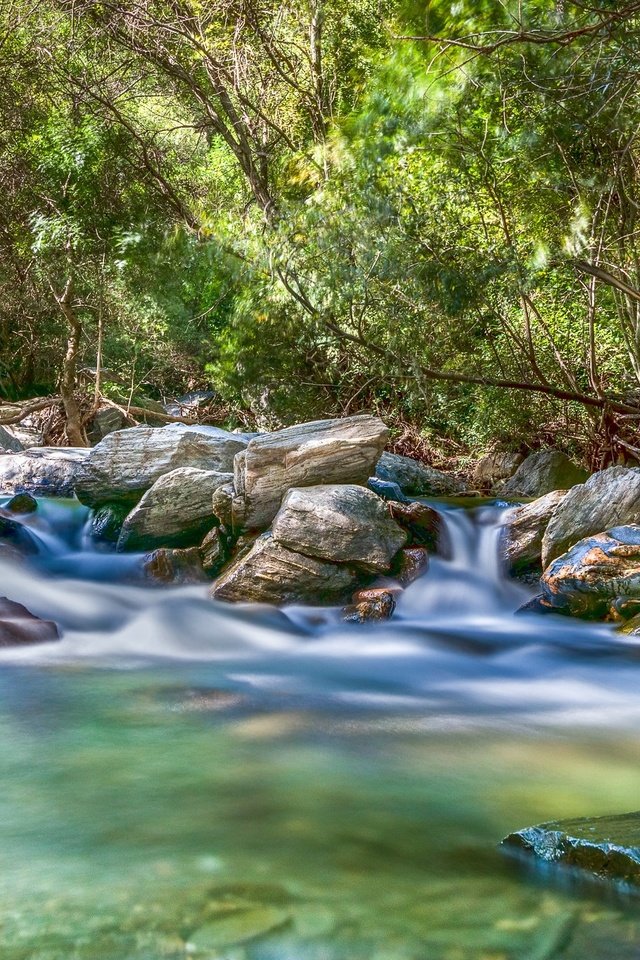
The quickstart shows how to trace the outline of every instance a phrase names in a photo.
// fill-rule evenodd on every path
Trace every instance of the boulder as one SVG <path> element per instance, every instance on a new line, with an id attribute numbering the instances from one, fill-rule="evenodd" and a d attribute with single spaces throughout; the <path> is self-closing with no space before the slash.
<path id="1" fill-rule="evenodd" d="M 88 427 L 87 434 L 89 441 L 93 444 L 97 444 L 109 434 L 125 427 L 126 417 L 124 413 L 114 407 L 104 407 L 95 413 Z"/>
<path id="2" fill-rule="evenodd" d="M 21 604 L 5 598 L 0 598 L 0 647 L 17 646 L 38 643 L 52 642 L 59 638 L 57 627 L 52 621 L 44 620 L 37 617 Z"/>
<path id="3" fill-rule="evenodd" d="M 511 575 L 533 570 L 542 570 L 542 546 L 544 533 L 556 509 L 567 495 L 567 490 L 554 491 L 523 506 L 510 509 L 505 516 L 500 539 L 500 553 Z"/>
<path id="4" fill-rule="evenodd" d="M 371 588 L 355 592 L 353 599 L 353 603 L 345 608 L 343 615 L 345 622 L 359 623 L 383 621 L 390 619 L 395 609 L 396 603 L 394 592 L 386 588 Z"/>
<path id="5" fill-rule="evenodd" d="M 212 510 L 212 496 L 217 488 L 229 482 L 231 474 L 188 467 L 176 469 L 160 477 L 144 494 L 142 498 L 125 519 L 118 540 L 117 549 L 121 551 L 150 550 L 160 546 L 180 548 L 194 546 L 200 543 L 206 532 L 217 522 Z"/>
<path id="6" fill-rule="evenodd" d="M 375 470 L 375 476 L 382 481 L 396 484 L 406 496 L 414 497 L 425 496 L 449 496 L 461 493 L 466 487 L 453 477 L 412 458 L 384 451 L 379 460 Z"/>
<path id="7" fill-rule="evenodd" d="M 273 539 L 289 549 L 308 556 L 340 563 L 349 563 L 369 572 L 385 572 L 389 570 L 393 558 L 407 542 L 407 533 L 394 522 L 385 503 L 366 487 L 351 484 L 341 485 L 320 485 L 289 490 L 273 523 L 272 531 Z"/>
<path id="8" fill-rule="evenodd" d="M 556 490 L 567 490 L 576 485 L 585 482 L 589 473 L 584 469 L 575 465 L 565 454 L 555 450 L 544 450 L 531 454 L 523 461 L 514 474 L 500 489 L 500 496 L 505 497 L 514 497 L 537 498 Z"/>
<path id="9" fill-rule="evenodd" d="M 30 493 L 20 493 L 15 495 L 5 504 L 4 509 L 12 513 L 20 515 L 33 513 L 37 511 L 37 501 Z"/>
<path id="10" fill-rule="evenodd" d="M 434 552 L 439 546 L 441 552 L 448 553 L 448 546 L 444 541 L 445 530 L 440 515 L 430 506 L 417 502 L 406 503 L 391 502 L 388 506 L 391 517 L 401 526 L 409 532 L 413 541 L 426 546 Z"/>
<path id="11" fill-rule="evenodd" d="M 612 467 L 594 474 L 583 484 L 572 489 L 555 512 L 547 528 L 543 541 L 542 560 L 545 567 L 579 541 L 588 536 L 599 533 L 613 526 L 640 523 L 640 468 Z"/>
<path id="12" fill-rule="evenodd" d="M 81 502 L 93 507 L 112 502 L 127 501 L 133 505 L 162 476 L 178 468 L 189 467 L 221 473 L 231 473 L 234 456 L 246 447 L 247 441 L 242 437 L 214 427 L 178 424 L 161 427 L 139 426 L 111 433 L 91 450 L 85 466 L 76 484 L 76 493 Z"/>
<path id="13" fill-rule="evenodd" d="M 388 428 L 377 418 L 365 415 L 341 419 L 318 421 L 294 426 L 253 438 L 243 452 L 236 457 L 234 468 L 235 497 L 233 503 L 233 530 L 266 528 L 274 518 L 288 489 L 326 484 L 366 484 L 369 476 L 373 474 L 389 434 Z"/>
<path id="14" fill-rule="evenodd" d="M 396 578 L 404 588 L 416 580 L 425 573 L 428 567 L 429 559 L 429 553 L 425 546 L 412 546 L 403 548 L 399 553 L 394 562 L 393 573 Z"/>
<path id="15" fill-rule="evenodd" d="M 0 456 L 0 495 L 26 492 L 36 496 L 48 496 L 71 497 L 78 478 L 89 455 L 89 450 L 85 448 L 41 447 L 26 450 L 21 453 Z"/>
<path id="16" fill-rule="evenodd" d="M 544 603 L 558 611 L 588 618 L 600 618 L 606 616 L 617 598 L 640 598 L 640 525 L 625 525 L 581 540 L 565 554 L 555 560 L 546 570 L 541 581 Z"/>
<path id="17" fill-rule="evenodd" d="M 358 574 L 353 568 L 306 556 L 288 549 L 276 541 L 267 533 L 258 538 L 249 552 L 236 559 L 212 586 L 211 594 L 214 599 L 233 602 L 248 601 L 275 604 L 293 603 L 334 604 L 347 602 L 358 583 Z"/>
<path id="18" fill-rule="evenodd" d="M 0 544 L 4 547 L 9 547 L 19 555 L 33 555 L 38 553 L 38 542 L 33 533 L 10 513 L 7 509 L 0 508 Z"/>
<path id="19" fill-rule="evenodd" d="M 227 483 L 216 488 L 213 494 L 212 501 L 212 511 L 214 515 L 225 528 L 230 532 L 232 528 L 232 507 L 234 495 L 234 488 L 233 483 Z"/>
<path id="20" fill-rule="evenodd" d="M 10 452 L 15 453 L 23 451 L 25 449 L 24 445 L 11 431 L 11 430 L 3 426 L 0 426 L 0 452 Z"/>
<path id="21" fill-rule="evenodd" d="M 143 564 L 143 571 L 147 578 L 161 584 L 193 584 L 205 582 L 209 580 L 203 569 L 200 556 L 200 550 L 196 547 L 186 549 L 170 549 L 160 548 L 146 555 Z"/>
<path id="22" fill-rule="evenodd" d="M 200 545 L 200 559 L 204 570 L 211 577 L 216 576 L 222 569 L 228 557 L 228 551 L 227 540 L 220 528 L 216 526 L 209 531 Z"/>
<path id="23" fill-rule="evenodd" d="M 129 513 L 129 505 L 120 503 L 103 504 L 92 512 L 89 529 L 92 538 L 106 543 L 117 544 L 123 524 Z"/>
<path id="24" fill-rule="evenodd" d="M 494 451 L 487 454 L 478 461 L 473 471 L 472 478 L 475 485 L 480 488 L 490 488 L 497 483 L 508 479 L 512 477 L 524 459 L 523 454 L 510 451 Z"/>
<path id="25" fill-rule="evenodd" d="M 599 879 L 640 886 L 640 813 L 635 812 L 623 815 L 591 818 L 583 818 L 545 823 L 512 833 L 501 842 L 505 850 L 527 855 L 549 865 L 577 868 Z"/>

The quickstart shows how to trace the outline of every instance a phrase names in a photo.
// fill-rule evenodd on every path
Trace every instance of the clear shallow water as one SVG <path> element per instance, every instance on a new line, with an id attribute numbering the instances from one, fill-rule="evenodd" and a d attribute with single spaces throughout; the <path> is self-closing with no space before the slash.
<path id="1" fill-rule="evenodd" d="M 214 960 L 525 960 L 639 957 L 640 917 L 633 902 L 605 899 L 599 890 L 563 886 L 524 872 L 495 848 L 508 831 L 547 819 L 622 812 L 638 808 L 640 760 L 637 644 L 602 628 L 549 617 L 512 616 L 529 592 L 502 579 L 496 562 L 497 509 L 446 512 L 453 559 L 433 560 L 428 574 L 406 591 L 391 624 L 344 627 L 330 611 L 238 609 L 212 603 L 203 588 L 155 589 L 134 581 L 140 560 L 87 551 L 83 509 L 49 501 L 34 522 L 43 550 L 27 568 L 1 566 L 2 592 L 61 624 L 64 638 L 56 644 L 0 654 L 0 947 L 0 956 L 12 960 L 176 960 L 193 956 Z"/>

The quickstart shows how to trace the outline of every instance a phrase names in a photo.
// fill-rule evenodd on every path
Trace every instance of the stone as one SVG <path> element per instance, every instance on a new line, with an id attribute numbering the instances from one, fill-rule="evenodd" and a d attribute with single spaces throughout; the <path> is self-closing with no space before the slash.
<path id="1" fill-rule="evenodd" d="M 97 444 L 105 437 L 111 433 L 124 428 L 126 423 L 126 418 L 124 413 L 114 407 L 104 407 L 95 413 L 89 425 L 87 432 L 87 437 L 92 444 Z"/>
<path id="2" fill-rule="evenodd" d="M 233 530 L 266 528 L 274 518 L 288 489 L 326 484 L 365 484 L 373 473 L 389 435 L 388 427 L 378 418 L 364 415 L 339 419 L 318 421 L 297 425 L 253 438 L 234 464 L 235 497 L 233 503 Z"/>
<path id="3" fill-rule="evenodd" d="M 387 588 L 372 588 L 356 592 L 353 598 L 353 603 L 345 608 L 343 617 L 346 622 L 360 623 L 382 621 L 390 619 L 396 607 L 395 593 Z"/>
<path id="4" fill-rule="evenodd" d="M 4 509 L 12 513 L 19 514 L 30 514 L 37 511 L 37 501 L 30 493 L 21 493 L 15 495 L 5 504 Z"/>
<path id="5" fill-rule="evenodd" d="M 117 544 L 123 524 L 129 513 L 129 505 L 120 503 L 103 504 L 92 512 L 89 529 L 92 538 L 107 543 Z"/>
<path id="6" fill-rule="evenodd" d="M 499 547 L 501 556 L 508 570 L 512 575 L 531 570 L 542 571 L 542 546 L 544 533 L 557 508 L 567 495 L 567 491 L 559 490 L 547 494 L 523 506 L 511 509 L 504 515 Z"/>
<path id="7" fill-rule="evenodd" d="M 501 497 L 513 497 L 536 498 L 556 490 L 567 490 L 578 484 L 584 483 L 588 476 L 588 471 L 574 464 L 563 452 L 552 450 L 543 450 L 531 454 L 523 461 L 514 474 L 504 485 L 499 488 Z"/>
<path id="8" fill-rule="evenodd" d="M 443 549 L 444 530 L 440 515 L 431 506 L 417 502 L 405 503 L 389 502 L 388 507 L 391 516 L 395 521 L 409 532 L 413 541 L 426 546 L 434 551 L 440 546 L 442 552 L 447 552 Z"/>
<path id="9" fill-rule="evenodd" d="M 339 565 L 307 556 L 290 550 L 276 541 L 267 533 L 257 539 L 249 552 L 236 559 L 213 584 L 211 594 L 214 599 L 232 602 L 262 602 L 276 605 L 290 603 L 338 604 L 347 601 L 358 584 L 359 578 L 357 572 L 345 565 Z"/>
<path id="10" fill-rule="evenodd" d="M 76 493 L 81 502 L 93 507 L 116 501 L 127 501 L 133 505 L 162 476 L 178 468 L 189 467 L 221 473 L 231 473 L 234 456 L 246 447 L 247 441 L 242 437 L 214 427 L 178 424 L 162 427 L 139 426 L 111 433 L 90 451 L 86 464 L 76 484 Z"/>
<path id="11" fill-rule="evenodd" d="M 472 474 L 473 483 L 480 488 L 490 488 L 497 483 L 510 479 L 524 460 L 523 454 L 516 452 L 499 450 L 488 453 L 477 462 Z"/>
<path id="12" fill-rule="evenodd" d="M 429 559 L 429 553 L 426 547 L 422 546 L 412 546 L 403 548 L 396 557 L 393 568 L 393 574 L 400 584 L 405 587 L 412 583 L 425 573 L 428 567 Z"/>
<path id="13" fill-rule="evenodd" d="M 404 494 L 398 484 L 382 480 L 376 477 L 370 477 L 366 486 L 383 499 L 387 501 L 395 501 L 405 503 L 411 502 L 410 498 Z"/>
<path id="14" fill-rule="evenodd" d="M 640 812 L 615 816 L 573 819 L 546 823 L 512 833 L 501 842 L 505 850 L 534 857 L 546 864 L 578 868 L 599 879 L 636 886 L 640 886 Z"/>
<path id="15" fill-rule="evenodd" d="M 544 602 L 553 609 L 576 616 L 591 618 L 600 618 L 607 615 L 613 603 L 619 598 L 640 598 L 640 525 L 625 525 L 581 540 L 549 566 L 543 575 L 541 584 Z"/>
<path id="16" fill-rule="evenodd" d="M 212 510 L 212 496 L 217 488 L 229 482 L 231 474 L 188 467 L 176 469 L 160 477 L 144 494 L 140 501 L 127 516 L 122 526 L 117 546 L 118 551 L 150 550 L 162 546 L 179 548 L 199 545 L 206 532 L 217 522 Z"/>
<path id="17" fill-rule="evenodd" d="M 241 944 L 266 934 L 285 924 L 291 918 L 288 910 L 279 906 L 255 904 L 243 909 L 232 909 L 220 912 L 217 916 L 190 935 L 188 939 L 189 945 L 196 954 L 203 953 L 210 957 L 209 951 Z"/>
<path id="18" fill-rule="evenodd" d="M 425 496 L 454 496 L 464 491 L 465 485 L 453 477 L 412 458 L 388 452 L 383 452 L 376 466 L 375 475 L 378 479 L 396 484 L 406 496 L 414 497 Z"/>
<path id="19" fill-rule="evenodd" d="M 205 582 L 209 579 L 204 572 L 201 561 L 199 548 L 194 547 L 189 549 L 171 549 L 159 548 L 146 555 L 143 562 L 143 570 L 146 577 L 159 583 L 168 584 L 191 584 Z"/>
<path id="20" fill-rule="evenodd" d="M 215 517 L 219 520 L 220 524 L 230 531 L 232 528 L 232 507 L 234 495 L 234 487 L 232 482 L 217 487 L 213 494 L 212 501 L 212 511 Z"/>
<path id="21" fill-rule="evenodd" d="M 338 485 L 322 485 L 289 489 L 273 522 L 272 533 L 274 540 L 293 551 L 337 563 L 350 563 L 369 572 L 385 572 L 389 570 L 393 557 L 407 541 L 407 534 L 391 517 L 385 503 L 366 487 L 350 484 Z"/>
<path id="22" fill-rule="evenodd" d="M 0 542 L 4 548 L 9 546 L 21 556 L 28 555 L 36 555 L 39 551 L 38 542 L 33 533 L 10 513 L 5 508 L 0 508 Z"/>
<path id="23" fill-rule="evenodd" d="M 203 569 L 209 576 L 214 577 L 220 572 L 228 558 L 228 553 L 227 540 L 220 528 L 216 526 L 209 531 L 200 545 L 200 557 Z"/>
<path id="24" fill-rule="evenodd" d="M 72 497 L 77 480 L 90 451 L 86 448 L 40 447 L 29 449 L 19 453 L 0 456 L 0 494 L 13 494 L 26 492 L 36 496 Z"/>
<path id="25" fill-rule="evenodd" d="M 25 447 L 21 440 L 12 433 L 10 429 L 0 425 L 0 453 L 5 452 L 17 453 L 23 451 Z"/>
<path id="26" fill-rule="evenodd" d="M 17 646 L 39 643 L 53 642 L 59 639 L 58 629 L 53 621 L 43 620 L 33 614 L 21 604 L 5 598 L 0 598 L 0 647 Z"/>
<path id="27" fill-rule="evenodd" d="M 612 467 L 594 474 L 583 484 L 572 489 L 556 510 L 547 528 L 543 541 L 542 560 L 545 567 L 579 541 L 588 536 L 599 533 L 613 526 L 640 523 L 640 468 Z"/>

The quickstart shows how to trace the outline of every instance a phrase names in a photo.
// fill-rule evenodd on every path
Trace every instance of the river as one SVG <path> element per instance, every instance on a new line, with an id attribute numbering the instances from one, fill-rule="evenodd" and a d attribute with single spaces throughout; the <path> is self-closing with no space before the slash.
<path id="1" fill-rule="evenodd" d="M 205 587 L 152 587 L 139 580 L 140 558 L 96 551 L 86 539 L 87 510 L 71 502 L 49 500 L 28 520 L 41 549 L 25 566 L 0 564 L 1 593 L 61 625 L 59 643 L 0 651 L 0 826 L 0 957 L 4 960 L 444 960 L 625 960 L 640 957 L 640 915 L 634 897 L 609 894 L 567 875 L 542 875 L 504 857 L 497 845 L 513 829 L 550 819 L 635 811 L 640 791 L 640 708 L 637 640 L 614 634 L 611 627 L 515 613 L 532 591 L 504 579 L 497 558 L 500 507 L 491 504 L 472 509 L 440 503 L 451 547 L 450 559 L 433 558 L 426 574 L 405 591 L 389 624 L 342 625 L 335 610 L 224 606 L 207 599 Z"/>

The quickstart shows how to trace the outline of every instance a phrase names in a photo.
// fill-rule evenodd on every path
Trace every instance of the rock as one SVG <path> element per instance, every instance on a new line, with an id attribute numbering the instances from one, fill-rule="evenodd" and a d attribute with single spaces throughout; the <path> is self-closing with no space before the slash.
<path id="1" fill-rule="evenodd" d="M 546 823 L 518 831 L 507 836 L 502 842 L 504 848 L 533 856 L 547 864 L 557 864 L 581 869 L 600 879 L 638 886 L 640 882 L 640 813 L 630 813 L 617 816 L 577 819 Z"/>
<path id="2" fill-rule="evenodd" d="M 219 520 L 220 524 L 230 531 L 232 528 L 232 506 L 234 495 L 234 488 L 233 483 L 227 483 L 216 488 L 213 494 L 212 501 L 212 511 L 215 517 Z"/>
<path id="3" fill-rule="evenodd" d="M 27 492 L 35 496 L 49 496 L 72 497 L 78 477 L 89 454 L 88 448 L 38 447 L 19 453 L 0 456 L 0 495 Z"/>
<path id="4" fill-rule="evenodd" d="M 288 489 L 326 484 L 366 484 L 378 461 L 388 437 L 388 428 L 377 418 L 370 416 L 356 416 L 342 419 L 318 421 L 294 426 L 253 438 L 243 453 L 236 457 L 234 468 L 234 482 L 236 494 L 233 504 L 233 529 L 237 532 L 243 529 L 265 529 L 274 518 Z"/>
<path id="5" fill-rule="evenodd" d="M 9 502 L 5 504 L 4 509 L 12 513 L 19 514 L 29 514 L 37 511 L 37 501 L 30 493 L 20 493 L 11 498 Z"/>
<path id="6" fill-rule="evenodd" d="M 366 487 L 350 484 L 340 485 L 322 485 L 289 490 L 273 523 L 272 534 L 275 541 L 296 552 L 337 563 L 349 563 L 371 572 L 384 572 L 389 569 L 393 558 L 407 540 L 407 534 L 392 519 L 385 503 Z"/>
<path id="7" fill-rule="evenodd" d="M 559 490 L 547 494 L 526 505 L 509 510 L 505 517 L 500 539 L 500 553 L 510 574 L 516 574 L 533 569 L 537 571 L 542 569 L 542 544 L 545 531 L 556 509 L 567 495 L 567 491 Z"/>
<path id="8" fill-rule="evenodd" d="M 588 536 L 599 533 L 613 526 L 640 523 L 640 468 L 612 467 L 594 474 L 583 484 L 572 489 L 555 512 L 547 528 L 543 541 L 542 560 L 545 567 L 579 541 Z"/>
<path id="9" fill-rule="evenodd" d="M 44 620 L 37 617 L 21 604 L 5 598 L 0 598 L 0 647 L 17 646 L 38 643 L 52 642 L 59 639 L 57 627 L 52 621 Z"/>
<path id="10" fill-rule="evenodd" d="M 125 427 L 126 419 L 125 415 L 119 410 L 114 407 L 104 407 L 95 413 L 89 425 L 87 432 L 87 437 L 92 444 L 97 444 L 109 434 Z"/>
<path id="11" fill-rule="evenodd" d="M 0 452 L 10 452 L 15 453 L 23 451 L 25 449 L 24 445 L 11 431 L 11 430 L 3 426 L 0 426 Z"/>
<path id="12" fill-rule="evenodd" d="M 0 543 L 4 546 L 9 546 L 17 551 L 18 555 L 33 555 L 38 553 L 38 542 L 31 531 L 15 518 L 5 509 L 0 509 Z"/>
<path id="13" fill-rule="evenodd" d="M 200 557 L 203 568 L 209 576 L 214 577 L 220 572 L 228 557 L 227 540 L 220 528 L 216 526 L 209 531 L 202 542 L 200 549 Z"/>
<path id="14" fill-rule="evenodd" d="M 524 460 L 524 456 L 520 453 L 509 451 L 494 451 L 481 458 L 475 466 L 472 477 L 474 484 L 481 488 L 491 487 L 497 483 L 511 478 Z"/>
<path id="15" fill-rule="evenodd" d="M 99 507 L 92 512 L 90 523 L 90 534 L 92 538 L 108 543 L 116 544 L 118 540 L 122 526 L 129 512 L 129 505 L 120 503 L 111 503 Z"/>
<path id="16" fill-rule="evenodd" d="M 360 623 L 381 621 L 390 619 L 395 609 L 396 601 L 393 592 L 386 588 L 371 588 L 356 592 L 353 598 L 353 603 L 344 609 L 344 621 L 349 622 Z"/>
<path id="17" fill-rule="evenodd" d="M 461 493 L 465 486 L 453 477 L 431 467 L 412 458 L 387 452 L 383 452 L 375 468 L 375 475 L 378 479 L 388 482 L 397 484 L 404 494 L 411 497 L 428 496 L 449 496 Z"/>
<path id="18" fill-rule="evenodd" d="M 117 546 L 118 551 L 150 550 L 160 546 L 171 547 L 188 547 L 198 545 L 207 531 L 217 522 L 212 511 L 212 497 L 217 488 L 229 482 L 231 474 L 188 467 L 173 470 L 158 479 L 128 515 L 123 524 Z"/>
<path id="19" fill-rule="evenodd" d="M 424 545 L 435 551 L 438 546 L 444 546 L 441 542 L 444 532 L 440 515 L 432 508 L 425 504 L 414 502 L 408 504 L 391 502 L 388 506 L 391 517 L 410 533 L 412 540 Z"/>
<path id="20" fill-rule="evenodd" d="M 640 525 L 625 525 L 581 540 L 548 567 L 541 580 L 544 602 L 554 609 L 576 616 L 598 618 L 606 616 L 613 602 L 620 597 L 640 599 Z"/>
<path id="21" fill-rule="evenodd" d="M 172 424 L 161 428 L 142 426 L 116 431 L 106 437 L 91 450 L 84 469 L 76 484 L 76 493 L 81 502 L 93 507 L 116 501 L 128 501 L 133 505 L 162 476 L 178 468 L 188 467 L 228 474 L 232 470 L 234 455 L 244 449 L 247 442 L 244 438 L 213 427 L 178 424 Z"/>
<path id="22" fill-rule="evenodd" d="M 189 945 L 196 954 L 205 953 L 209 958 L 211 950 L 230 947 L 252 940 L 284 925 L 291 918 L 288 910 L 278 906 L 254 904 L 242 909 L 221 911 L 217 916 L 189 936 Z"/>
<path id="23" fill-rule="evenodd" d="M 182 417 L 191 412 L 196 411 L 203 407 L 207 406 L 217 395 L 212 391 L 196 390 L 169 402 L 163 405 L 164 411 L 171 416 Z"/>
<path id="24" fill-rule="evenodd" d="M 394 576 L 404 588 L 417 579 L 427 571 L 429 560 L 429 554 L 427 548 L 423 546 L 404 547 L 399 553 L 394 563 L 393 570 Z"/>
<path id="25" fill-rule="evenodd" d="M 214 599 L 235 602 L 249 601 L 276 604 L 292 603 L 337 604 L 347 601 L 358 584 L 358 575 L 353 569 L 306 556 L 288 549 L 273 539 L 270 534 L 263 534 L 256 541 L 249 552 L 236 559 L 213 585 L 211 594 Z"/>
<path id="26" fill-rule="evenodd" d="M 160 548 L 150 553 L 144 558 L 143 569 L 146 577 L 157 582 L 167 584 L 189 584 L 207 582 L 208 578 L 203 570 L 198 547 L 187 549 L 168 549 Z"/>
<path id="27" fill-rule="evenodd" d="M 584 483 L 588 476 L 588 472 L 582 468 L 575 465 L 565 454 L 555 450 L 544 450 L 531 454 L 523 461 L 514 474 L 500 489 L 500 496 L 505 497 L 514 497 L 537 498 L 556 490 L 567 490 L 578 484 Z"/>
<path id="28" fill-rule="evenodd" d="M 370 477 L 366 486 L 383 499 L 387 501 L 396 501 L 404 503 L 411 502 L 409 497 L 405 496 L 398 484 L 382 480 L 376 477 Z"/>

